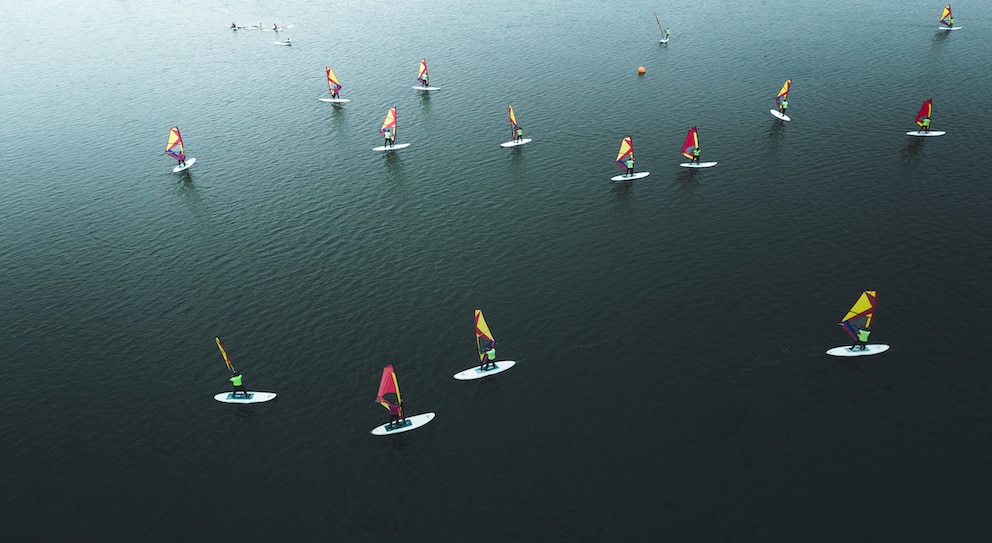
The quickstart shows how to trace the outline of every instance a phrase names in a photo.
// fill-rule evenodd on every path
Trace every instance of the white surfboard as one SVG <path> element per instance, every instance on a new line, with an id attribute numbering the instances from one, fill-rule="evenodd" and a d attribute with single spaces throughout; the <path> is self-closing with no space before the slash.
<path id="1" fill-rule="evenodd" d="M 239 395 L 235 397 L 232 392 L 219 393 L 214 396 L 214 399 L 220 402 L 235 404 L 247 404 L 267 402 L 275 398 L 278 394 L 269 392 L 263 392 L 249 391 L 249 397 L 246 397 Z"/>
<path id="2" fill-rule="evenodd" d="M 679 166 L 689 168 L 707 168 L 715 166 L 719 162 L 712 162 L 690 163 L 680 163 Z"/>
<path id="3" fill-rule="evenodd" d="M 383 146 L 376 147 L 371 150 L 375 151 L 387 151 L 394 150 L 403 149 L 410 146 L 410 143 L 406 143 L 402 144 L 397 144 L 389 147 Z"/>
<path id="4" fill-rule="evenodd" d="M 290 46 L 292 45 L 291 42 L 287 41 L 274 41 L 273 44 L 285 46 Z"/>
<path id="5" fill-rule="evenodd" d="M 511 360 L 505 361 L 497 361 L 493 367 L 483 370 L 478 366 L 454 374 L 454 379 L 459 380 L 474 380 L 497 374 L 505 371 L 513 367 L 516 362 Z"/>
<path id="6" fill-rule="evenodd" d="M 927 132 L 921 131 L 911 131 L 906 133 L 906 135 L 913 136 L 925 137 L 934 136 L 941 136 L 947 133 L 944 131 L 931 131 Z"/>
<path id="7" fill-rule="evenodd" d="M 948 27 L 942 26 L 937 28 L 939 29 L 937 30 L 946 30 L 944 31 L 958 30 L 962 28 L 963 27 L 957 26 L 959 27 Z"/>
<path id="8" fill-rule="evenodd" d="M 507 148 L 519 146 L 523 145 L 532 141 L 533 140 L 529 138 L 525 138 L 519 141 L 512 141 L 501 143 L 499 147 Z"/>
<path id="9" fill-rule="evenodd" d="M 331 103 L 347 103 L 351 101 L 350 99 L 330 98 L 319 98 L 318 100 L 322 102 Z"/>
<path id="10" fill-rule="evenodd" d="M 647 177 L 651 172 L 638 172 L 629 175 L 627 174 L 618 175 L 611 178 L 611 181 L 628 181 L 642 178 Z"/>
<path id="11" fill-rule="evenodd" d="M 667 44 L 669 40 L 670 39 L 666 38 L 664 39 L 660 39 L 659 42 L 661 44 Z"/>
<path id="12" fill-rule="evenodd" d="M 855 357 L 879 354 L 888 350 L 890 346 L 886 344 L 867 344 L 864 350 L 852 350 L 850 346 L 836 347 L 826 351 L 827 354 L 832 356 L 847 357 Z"/>
<path id="13" fill-rule="evenodd" d="M 372 429 L 370 433 L 377 436 L 393 435 L 413 430 L 421 427 L 425 425 L 435 418 L 435 413 L 430 412 L 406 418 L 402 426 L 398 427 L 390 428 L 388 424 L 380 425 Z"/>
<path id="14" fill-rule="evenodd" d="M 195 162 L 197 158 L 190 158 L 185 161 L 185 165 L 178 165 L 171 170 L 176 173 L 183 171 L 191 167 Z"/>
<path id="15" fill-rule="evenodd" d="M 777 110 L 773 109 L 769 109 L 770 113 L 777 118 L 784 121 L 790 121 L 791 119 L 789 116 L 782 113 Z"/>
<path id="16" fill-rule="evenodd" d="M 411 87 L 415 90 L 426 91 L 436 91 L 441 89 L 440 87 L 436 87 L 428 86 L 430 87 L 416 86 Z"/>

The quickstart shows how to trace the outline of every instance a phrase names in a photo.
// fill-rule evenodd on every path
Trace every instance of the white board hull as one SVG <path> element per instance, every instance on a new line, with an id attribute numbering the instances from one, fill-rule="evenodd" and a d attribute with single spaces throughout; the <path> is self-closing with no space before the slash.
<path id="1" fill-rule="evenodd" d="M 277 394 L 269 392 L 263 392 L 249 391 L 250 397 L 246 398 L 242 396 L 234 397 L 232 392 L 219 393 L 214 396 L 214 399 L 220 402 L 234 404 L 247 404 L 267 402 L 275 398 Z"/>
<path id="2" fill-rule="evenodd" d="M 775 117 L 781 120 L 786 121 L 791 121 L 791 118 L 789 116 L 784 114 L 779 111 L 774 109 L 770 109 L 769 112 Z"/>
<path id="3" fill-rule="evenodd" d="M 836 347 L 826 351 L 827 355 L 842 357 L 855 357 L 879 354 L 888 350 L 890 346 L 886 344 L 869 344 L 865 346 L 865 350 L 851 350 L 851 346 Z"/>
<path id="4" fill-rule="evenodd" d="M 375 151 L 380 151 L 378 152 L 403 149 L 410 146 L 412 144 L 406 143 L 402 144 L 397 144 L 389 147 L 383 146 L 376 147 L 371 150 Z"/>
<path id="5" fill-rule="evenodd" d="M 659 43 L 662 44 L 667 44 L 669 40 L 669 39 L 665 38 L 667 39 L 663 39 L 659 40 Z"/>
<path id="6" fill-rule="evenodd" d="M 512 141 L 501 143 L 499 147 L 507 148 L 519 146 L 523 145 L 532 141 L 533 140 L 529 138 L 525 138 L 519 141 Z"/>
<path id="7" fill-rule="evenodd" d="M 611 181 L 628 181 L 643 178 L 648 176 L 651 172 L 638 172 L 633 174 L 627 175 L 629 174 L 618 175 L 611 178 Z"/>
<path id="8" fill-rule="evenodd" d="M 453 377 L 457 380 L 474 380 L 501 373 L 511 368 L 515 365 L 516 361 L 497 361 L 494 367 L 484 370 L 483 370 L 478 366 L 473 367 L 455 374 Z"/>
<path id="9" fill-rule="evenodd" d="M 415 90 L 424 91 L 434 91 L 441 90 L 441 88 L 439 87 L 430 87 L 416 86 L 411 87 Z"/>
<path id="10" fill-rule="evenodd" d="M 718 162 L 712 162 L 690 163 L 683 163 L 679 164 L 680 167 L 691 168 L 707 168 L 712 167 L 718 164 Z"/>
<path id="11" fill-rule="evenodd" d="M 318 100 L 322 102 L 331 103 L 347 103 L 351 101 L 350 99 L 343 99 L 337 98 L 339 99 L 331 98 L 319 98 Z"/>
<path id="12" fill-rule="evenodd" d="M 370 434 L 378 436 L 393 435 L 413 430 L 421 427 L 425 425 L 435 418 L 435 413 L 431 412 L 405 418 L 404 426 L 390 429 L 387 424 L 377 426 L 371 430 Z"/>
<path id="13" fill-rule="evenodd" d="M 905 134 L 911 136 L 926 137 L 941 136 L 947 133 L 944 131 L 931 131 L 927 132 L 921 131 L 910 131 Z"/>
<path id="14" fill-rule="evenodd" d="M 942 26 L 937 28 L 939 29 L 937 30 L 946 30 L 944 31 L 958 30 L 962 28 L 963 27 L 946 27 Z"/>
<path id="15" fill-rule="evenodd" d="M 290 42 L 280 41 L 274 41 L 273 44 L 285 46 L 291 46 L 291 44 Z"/>
<path id="16" fill-rule="evenodd" d="M 185 165 L 178 165 L 171 170 L 176 173 L 183 171 L 191 167 L 195 162 L 197 158 L 190 158 L 185 161 Z"/>

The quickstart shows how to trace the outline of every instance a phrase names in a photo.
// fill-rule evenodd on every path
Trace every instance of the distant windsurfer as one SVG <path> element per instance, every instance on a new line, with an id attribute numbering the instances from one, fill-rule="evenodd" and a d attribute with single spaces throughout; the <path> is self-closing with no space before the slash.
<path id="1" fill-rule="evenodd" d="M 783 116 L 786 115 L 786 110 L 788 106 L 788 104 L 787 99 L 783 98 L 780 102 L 779 107 L 780 112 Z"/>
<path id="2" fill-rule="evenodd" d="M 279 31 L 280 29 L 276 23 L 274 23 L 273 26 L 273 30 L 275 31 Z"/>
<path id="3" fill-rule="evenodd" d="M 386 129 L 383 131 L 384 137 L 384 147 L 393 147 L 395 140 L 395 136 L 392 129 Z"/>
<path id="4" fill-rule="evenodd" d="M 339 98 L 339 91 L 342 87 L 339 85 L 335 85 L 333 86 L 332 95 L 331 93 L 332 98 L 337 99 Z"/>
<path id="5" fill-rule="evenodd" d="M 664 32 L 665 32 L 665 35 L 664 38 L 666 42 L 669 38 L 670 34 L 670 29 L 668 28 L 666 28 Z"/>
<path id="6" fill-rule="evenodd" d="M 514 140 L 514 142 L 519 142 L 523 140 L 523 133 L 522 128 L 518 125 L 516 125 L 515 135 Z"/>
<path id="7" fill-rule="evenodd" d="M 481 365 L 481 369 L 484 371 L 488 370 L 491 365 L 494 369 L 496 366 L 496 353 L 495 344 L 491 344 L 484 352 L 485 357 Z"/>
<path id="8" fill-rule="evenodd" d="M 699 146 L 697 146 L 693 148 L 692 154 L 692 158 L 690 162 L 691 163 L 699 164 L 700 162 L 700 153 L 701 151 Z"/>
<path id="9" fill-rule="evenodd" d="M 243 384 L 243 375 L 239 372 L 235 372 L 229 380 L 232 382 L 234 391 L 233 389 L 232 397 L 238 397 L 239 391 L 244 398 L 249 398 L 250 396 Z"/>
<path id="10" fill-rule="evenodd" d="M 236 30 L 237 28 L 237 26 L 233 21 L 232 24 L 230 28 L 233 30 Z"/>
<path id="11" fill-rule="evenodd" d="M 851 347 L 851 351 L 859 350 L 864 351 L 866 350 L 868 338 L 871 332 L 867 329 L 859 328 L 857 335 L 857 343 Z"/>
<path id="12" fill-rule="evenodd" d="M 398 428 L 404 426 L 406 421 L 403 412 L 402 404 L 393 403 L 391 400 L 387 400 L 390 418 L 388 426 L 389 429 Z"/>
<path id="13" fill-rule="evenodd" d="M 177 158 L 178 162 L 179 162 L 179 166 L 184 167 L 186 167 L 185 156 L 184 152 L 180 152 Z"/>
<path id="14" fill-rule="evenodd" d="M 931 121 L 929 117 L 925 117 L 921 120 L 920 125 L 924 133 L 929 133 L 929 129 L 930 127 Z"/>
<path id="15" fill-rule="evenodd" d="M 950 16 L 948 20 L 948 26 L 949 28 L 953 28 L 954 20 L 953 16 Z"/>
<path id="16" fill-rule="evenodd" d="M 628 156 L 624 163 L 626 170 L 625 176 L 634 176 L 634 161 L 633 156 Z"/>

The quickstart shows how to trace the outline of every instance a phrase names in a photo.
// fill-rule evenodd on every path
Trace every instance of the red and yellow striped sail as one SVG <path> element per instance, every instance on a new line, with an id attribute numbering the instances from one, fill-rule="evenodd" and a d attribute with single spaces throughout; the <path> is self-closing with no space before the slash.
<path id="1" fill-rule="evenodd" d="M 699 147 L 697 129 L 694 125 L 688 132 L 682 149 L 682 155 L 687 158 L 692 159 L 693 155 L 692 151 Z"/>
<path id="2" fill-rule="evenodd" d="M 632 159 L 634 158 L 634 151 L 631 137 L 627 136 L 622 139 L 616 160 L 617 165 L 621 168 L 625 170 L 627 169 L 625 162 L 628 157 Z"/>
<path id="3" fill-rule="evenodd" d="M 401 399 L 397 376 L 394 367 L 390 364 L 383 368 L 377 395 L 376 401 L 388 410 L 390 403 L 397 405 L 401 404 Z"/>
<path id="4" fill-rule="evenodd" d="M 783 100 L 787 100 L 788 96 L 791 86 L 791 79 L 787 79 L 780 90 L 775 99 L 776 101 L 776 105 L 780 105 Z"/>
<path id="5" fill-rule="evenodd" d="M 237 371 L 234 368 L 233 364 L 228 355 L 226 351 L 218 337 L 215 337 L 215 341 L 224 359 L 226 365 L 231 372 L 234 373 Z"/>
<path id="6" fill-rule="evenodd" d="M 339 82 L 330 65 L 325 67 L 326 71 L 327 80 L 329 87 L 330 91 L 332 95 L 340 91 L 342 87 Z"/>
<path id="7" fill-rule="evenodd" d="M 177 160 L 185 160 L 183 141 L 178 127 L 171 127 L 169 135 L 167 145 L 165 152 Z"/>
<path id="8" fill-rule="evenodd" d="M 477 342 L 477 346 L 480 363 L 482 362 L 485 356 L 485 350 L 495 345 L 495 341 L 481 310 L 475 309 L 475 329 Z"/>
<path id="9" fill-rule="evenodd" d="M 514 112 L 512 105 L 508 105 L 509 117 L 511 128 L 511 137 L 516 137 L 516 131 L 519 126 L 516 120 Z"/>
<path id="10" fill-rule="evenodd" d="M 419 64 L 418 75 L 417 80 L 422 83 L 428 79 L 428 71 L 426 61 L 425 59 L 422 59 Z"/>
<path id="11" fill-rule="evenodd" d="M 938 21 L 946 26 L 950 26 L 949 20 L 953 17 L 951 11 L 951 5 L 946 5 L 943 9 L 941 17 Z"/>
<path id="12" fill-rule="evenodd" d="M 916 124 L 922 127 L 924 126 L 923 119 L 931 117 L 932 113 L 932 99 L 928 99 L 928 100 L 924 102 L 916 117 Z"/>
<path id="13" fill-rule="evenodd" d="M 839 323 L 852 338 L 857 339 L 858 328 L 869 329 L 872 323 L 877 302 L 877 291 L 873 290 L 863 291 L 859 298 L 847 313 L 840 323 Z"/>
<path id="14" fill-rule="evenodd" d="M 391 130 L 392 134 L 395 140 L 397 132 L 397 125 L 396 108 L 394 107 L 389 109 L 386 116 L 381 128 L 380 129 L 380 133 L 385 136 L 387 130 Z"/>

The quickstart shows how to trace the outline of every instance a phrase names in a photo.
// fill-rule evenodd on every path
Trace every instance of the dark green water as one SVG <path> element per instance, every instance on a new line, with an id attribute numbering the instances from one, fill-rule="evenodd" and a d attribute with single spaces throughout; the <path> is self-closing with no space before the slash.
<path id="1" fill-rule="evenodd" d="M 43 3 L 11 6 L 3 55 L 0 202 L 0 378 L 6 392 L 0 424 L 0 506 L 9 540 L 257 540 L 704 541 L 977 540 L 988 532 L 990 430 L 987 352 L 989 244 L 990 6 L 981 2 L 953 4 L 960 31 L 938 34 L 939 3 L 890 1 L 635 3 L 440 2 L 194 2 L 181 5 Z M 864 288 L 880 291 L 873 339 L 893 346 L 885 355 L 854 361 L 832 359 L 823 352 L 848 340 L 836 324 Z M 396 364 L 409 413 L 436 411 L 437 419 L 416 433 L 380 440 L 367 432 L 388 417 L 373 401 L 382 365 Z M 472 311 L 481 307 L 513 371 L 481 382 L 457 383 L 450 376 L 474 363 Z M 280 393 L 272 404 L 236 408 L 213 401 L 228 377 L 212 337 L 219 335 L 251 388 Z M 609 183 L 621 137 L 633 136 L 638 167 L 652 176 L 629 184 Z M 196 166 L 179 176 L 162 150 L 170 126 L 179 125 Z M 372 153 L 386 109 L 397 106 L 403 150 L 389 155 Z M 695 124 L 711 171 L 679 169 L 684 132 Z M 927 98 L 934 98 L 934 127 L 949 134 L 924 141 L 904 136 Z M 321 102 L 329 63 L 353 101 L 340 109 Z M 509 138 L 507 103 L 534 142 L 514 151 L 496 146 Z M 793 79 L 788 125 L 767 114 L 784 79 Z M 422 57 L 441 91 L 425 97 L 411 89 Z M 294 25 L 288 32 L 226 30 L 231 22 Z M 673 30 L 670 44 L 660 47 L 652 10 Z"/>

